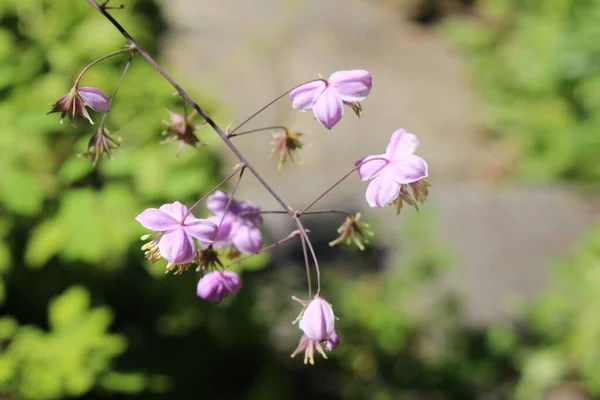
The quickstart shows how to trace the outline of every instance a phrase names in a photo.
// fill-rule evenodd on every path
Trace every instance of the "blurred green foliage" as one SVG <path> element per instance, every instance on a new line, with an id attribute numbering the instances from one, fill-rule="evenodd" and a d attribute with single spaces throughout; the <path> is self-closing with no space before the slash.
<path id="1" fill-rule="evenodd" d="M 587 182 L 600 180 L 600 159 L 597 152 L 600 147 L 600 43 L 600 3 L 596 0 L 558 0 L 536 1 L 509 0 L 505 1 L 481 0 L 478 4 L 476 17 L 451 22 L 449 31 L 466 50 L 473 69 L 477 87 L 484 101 L 484 124 L 494 133 L 510 140 L 520 152 L 518 173 L 524 177 L 538 179 L 567 178 Z"/>
<path id="2" fill-rule="evenodd" d="M 108 307 L 94 305 L 107 302 L 105 289 L 93 285 L 94 280 L 110 279 L 111 271 L 128 266 L 127 255 L 132 246 L 137 247 L 142 230 L 133 219 L 142 209 L 178 199 L 184 202 L 202 194 L 216 181 L 218 162 L 211 152 L 186 149 L 176 158 L 176 145 L 158 145 L 163 127 L 160 120 L 168 117 L 165 104 L 176 110 L 182 106 L 171 94 L 172 90 L 142 59 L 135 59 L 108 117 L 107 128 L 123 139 L 123 152 L 114 152 L 115 160 L 102 159 L 98 169 L 93 169 L 90 162 L 75 154 L 87 151 L 86 145 L 101 117 L 93 112 L 94 126 L 80 118 L 74 126 L 58 124 L 59 114 L 44 115 L 58 98 L 69 91 L 77 74 L 91 61 L 126 44 L 118 32 L 84 1 L 58 0 L 5 0 L 0 3 L 0 136 L 0 303 L 4 316 L 0 318 L 0 394 L 19 399 L 53 399 L 82 395 L 95 388 L 117 391 L 138 392 L 145 389 L 164 391 L 168 384 L 164 377 L 130 372 L 116 372 L 111 368 L 114 358 L 126 351 L 126 336 L 109 333 L 114 314 Z M 155 2 L 127 2 L 125 10 L 117 11 L 118 17 L 146 48 L 154 52 L 163 26 Z M 110 95 L 128 57 L 124 55 L 101 62 L 83 77 L 82 86 L 97 86 Z M 52 271 L 46 278 L 34 273 L 40 269 Z M 135 266 L 145 272 L 137 258 Z"/>

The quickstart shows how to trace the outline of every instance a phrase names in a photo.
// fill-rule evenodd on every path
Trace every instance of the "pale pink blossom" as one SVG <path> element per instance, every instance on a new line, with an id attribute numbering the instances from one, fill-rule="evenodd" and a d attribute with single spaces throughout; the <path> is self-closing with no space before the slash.
<path id="1" fill-rule="evenodd" d="M 307 111 L 312 110 L 317 120 L 329 130 L 342 118 L 344 110 L 344 104 L 351 106 L 359 114 L 357 110 L 361 110 L 359 102 L 366 98 L 372 87 L 372 78 L 370 73 L 364 70 L 335 71 L 327 80 L 323 79 L 312 81 L 299 86 L 290 92 L 289 96 L 292 101 L 292 105 L 296 110 L 303 111 Z"/>
<path id="2" fill-rule="evenodd" d="M 368 156 L 356 162 L 361 180 L 371 180 L 366 192 L 367 203 L 372 207 L 383 207 L 388 205 L 400 196 L 401 185 L 411 183 L 427 177 L 428 171 L 427 163 L 420 157 L 413 154 L 418 146 L 419 142 L 416 136 L 403 129 L 399 129 L 394 132 L 384 154 Z"/>
<path id="3" fill-rule="evenodd" d="M 152 243 L 158 246 L 160 252 L 160 256 L 173 264 L 184 264 L 189 263 L 194 260 L 196 253 L 196 248 L 193 238 L 197 239 L 204 245 L 208 245 L 214 241 L 217 231 L 217 226 L 208 220 L 195 218 L 184 205 L 177 201 L 170 204 L 165 204 L 158 209 L 154 208 L 147 209 L 137 216 L 136 220 L 146 228 L 154 231 L 160 233 L 158 237 L 154 239 Z"/>

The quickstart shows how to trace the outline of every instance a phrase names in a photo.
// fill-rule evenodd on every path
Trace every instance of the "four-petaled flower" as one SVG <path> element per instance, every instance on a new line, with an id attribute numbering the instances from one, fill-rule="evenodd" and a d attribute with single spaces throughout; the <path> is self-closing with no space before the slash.
<path id="1" fill-rule="evenodd" d="M 184 205 L 177 201 L 171 204 L 165 204 L 158 209 L 154 208 L 146 209 L 135 218 L 145 227 L 161 234 L 152 241 L 153 247 L 157 246 L 161 256 L 171 264 L 187 264 L 194 260 L 196 253 L 196 249 L 193 238 L 198 239 L 203 245 L 207 245 L 213 242 L 216 236 L 217 231 L 217 227 L 214 223 L 204 219 L 195 218 Z"/>
<path id="2" fill-rule="evenodd" d="M 237 294 L 241 289 L 243 284 L 241 278 L 235 273 L 231 271 L 215 271 L 205 274 L 199 281 L 197 287 L 197 295 L 202 298 L 216 304 L 220 303 L 222 300 L 230 294 Z"/>
<path id="3" fill-rule="evenodd" d="M 356 162 L 359 174 L 363 181 L 372 179 L 366 191 L 366 199 L 371 207 L 383 207 L 389 205 L 400 195 L 401 185 L 417 181 L 427 176 L 427 163 L 421 158 L 413 154 L 419 143 L 417 137 L 403 129 L 399 129 L 394 132 L 384 154 L 368 156 Z"/>
<path id="4" fill-rule="evenodd" d="M 72 122 L 77 114 L 87 118 L 92 125 L 93 122 L 85 107 L 89 106 L 92 110 L 104 113 L 108 112 L 109 108 L 109 100 L 106 94 L 100 89 L 92 87 L 80 87 L 82 88 L 73 87 L 70 92 L 64 95 L 54 104 L 52 109 L 48 113 L 60 112 L 61 114 L 60 122 L 62 123 L 66 115 L 68 115 Z"/>
<path id="5" fill-rule="evenodd" d="M 213 248 L 221 248 L 234 247 L 238 252 L 253 253 L 258 252 L 262 246 L 262 236 L 260 230 L 262 219 L 260 212 L 260 207 L 249 202 L 243 201 L 238 202 L 232 199 L 223 191 L 217 191 L 207 199 L 207 208 L 215 214 L 207 219 L 220 226 Z"/>
<path id="6" fill-rule="evenodd" d="M 293 107 L 300 111 L 307 111 L 312 110 L 317 120 L 326 128 L 331 129 L 342 118 L 343 114 L 344 104 L 351 106 L 357 115 L 360 115 L 361 106 L 358 102 L 362 101 L 369 93 L 372 87 L 372 78 L 369 72 L 365 70 L 350 70 L 348 71 L 338 71 L 333 73 L 327 80 L 323 79 L 308 82 L 297 87 L 291 91 L 289 95 L 292 101 Z"/>

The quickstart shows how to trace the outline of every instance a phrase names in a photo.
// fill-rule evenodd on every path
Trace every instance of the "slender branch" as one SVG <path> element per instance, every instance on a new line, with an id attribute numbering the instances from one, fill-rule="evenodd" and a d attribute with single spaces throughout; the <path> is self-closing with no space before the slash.
<path id="1" fill-rule="evenodd" d="M 306 231 L 297 215 L 294 219 L 297 225 L 302 237 L 304 237 L 306 241 L 305 245 L 309 248 L 315 265 L 315 269 L 317 277 L 317 291 L 316 296 L 320 295 L 321 291 L 321 285 L 320 270 L 317 258 L 314 249 Z M 306 247 L 303 247 L 304 254 L 307 267 L 307 274 L 309 269 L 308 267 L 309 263 L 308 261 L 308 257 L 306 253 Z M 309 300 L 312 296 L 309 286 Z"/>
<path id="2" fill-rule="evenodd" d="M 244 164 L 276 201 L 293 217 L 294 213 L 292 209 L 274 190 L 265 180 L 262 176 L 247 160 L 227 136 L 227 135 L 205 111 L 198 105 L 176 81 L 142 48 L 138 44 L 119 22 L 114 19 L 103 7 L 94 0 L 85 0 L 100 13 L 117 29 L 137 52 L 158 72 L 171 84 L 183 99 L 187 101 L 198 113 L 213 129 L 221 138 L 242 164 Z"/>
<path id="3" fill-rule="evenodd" d="M 108 107 L 109 111 L 113 101 L 117 94 L 124 80 L 125 76 L 129 69 L 134 55 L 136 51 L 132 51 L 130 54 L 126 64 L 124 68 L 120 78 L 110 98 L 108 103 Z M 102 129 L 104 127 L 106 119 L 108 115 L 108 112 L 103 114 L 103 115 L 99 125 L 99 129 Z"/>
<path id="4" fill-rule="evenodd" d="M 329 193 L 346 179 L 359 168 L 363 165 L 369 162 L 377 160 L 388 161 L 388 160 L 382 157 L 375 157 L 377 158 L 372 158 L 357 165 L 340 179 L 326 190 L 313 201 L 296 214 L 299 216 L 303 214 Z"/>
<path id="5" fill-rule="evenodd" d="M 269 126 L 271 127 L 267 127 L 241 132 L 233 134 L 234 133 L 229 133 L 228 137 L 231 138 L 240 136 L 257 132 L 267 131 L 272 130 L 281 129 L 287 131 L 287 128 L 283 126 Z"/>
<path id="6" fill-rule="evenodd" d="M 121 49 L 111 53 L 105 55 L 93 61 L 82 70 L 76 79 L 74 84 L 74 88 L 78 87 L 79 83 L 83 76 L 91 67 L 100 62 L 104 60 L 117 55 L 125 52 L 134 50 L 135 48 L 132 46 L 128 46 L 128 47 Z"/>
<path id="7" fill-rule="evenodd" d="M 295 230 L 286 237 L 268 246 L 264 247 L 257 252 L 249 255 L 245 257 L 240 258 L 233 261 L 224 268 L 226 269 L 230 267 L 230 266 L 235 265 L 244 261 L 256 255 L 264 252 L 269 251 L 278 246 L 287 242 L 300 235 L 299 231 Z"/>
<path id="8" fill-rule="evenodd" d="M 242 165 L 238 165 L 230 175 L 228 176 L 216 186 L 207 193 L 190 207 L 185 215 L 184 214 L 183 220 L 185 220 L 197 206 L 203 202 L 206 198 L 212 194 L 238 173 L 240 168 L 244 168 L 244 166 Z"/>
<path id="9" fill-rule="evenodd" d="M 321 78 L 305 82 L 290 89 L 279 96 L 254 113 L 235 128 L 231 131 L 229 133 L 230 136 L 255 117 L 282 98 L 298 87 L 306 84 L 312 82 L 321 80 L 323 81 L 325 80 Z"/>
<path id="10" fill-rule="evenodd" d="M 310 270 L 310 265 L 308 257 L 306 241 L 307 241 L 305 233 L 300 235 L 304 258 L 307 277 L 308 287 L 308 300 L 312 299 L 312 286 Z M 300 223 L 299 218 L 295 217 L 294 220 L 296 223 L 300 233 L 303 228 Z"/>
<path id="11" fill-rule="evenodd" d="M 235 193 L 236 193 L 239 187 L 243 174 L 245 168 L 241 168 L 239 176 L 238 179 L 230 195 L 224 211 L 221 216 L 220 221 L 217 227 L 217 231 L 215 237 L 218 237 L 218 233 L 229 210 L 234 200 Z"/>
<path id="12" fill-rule="evenodd" d="M 353 214 L 349 212 L 344 210 L 330 209 L 323 210 L 306 211 L 301 215 L 324 214 L 342 214 L 349 217 L 353 217 Z M 244 215 L 259 214 L 283 214 L 287 215 L 286 211 L 272 210 L 263 210 L 259 211 L 247 211 L 239 213 L 240 216 Z"/>

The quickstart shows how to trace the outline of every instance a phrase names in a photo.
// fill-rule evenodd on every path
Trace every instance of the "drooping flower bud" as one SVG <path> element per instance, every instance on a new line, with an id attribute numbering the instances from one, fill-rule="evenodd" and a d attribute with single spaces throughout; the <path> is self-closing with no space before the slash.
<path id="1" fill-rule="evenodd" d="M 309 339 L 315 342 L 321 342 L 327 340 L 332 334 L 334 330 L 335 318 L 332 307 L 317 294 L 314 299 L 310 302 L 304 311 L 299 322 L 299 327 Z"/>
<path id="2" fill-rule="evenodd" d="M 66 115 L 68 115 L 72 122 L 78 114 L 88 119 L 91 124 L 93 124 L 93 122 L 85 107 L 90 107 L 92 110 L 104 113 L 108 112 L 109 108 L 109 100 L 107 95 L 100 89 L 92 87 L 83 87 L 81 88 L 73 87 L 70 92 L 64 95 L 54 104 L 52 109 L 47 114 L 58 112 L 62 113 L 60 121 L 62 123 Z"/>
<path id="3" fill-rule="evenodd" d="M 360 221 L 361 213 L 357 213 L 354 217 L 348 216 L 337 232 L 341 234 L 337 239 L 329 243 L 329 246 L 334 246 L 345 241 L 350 246 L 353 242 L 361 251 L 365 248 L 363 243 L 369 243 L 367 236 L 373 236 L 372 232 L 368 230 L 370 224 Z"/>
<path id="4" fill-rule="evenodd" d="M 197 287 L 197 295 L 202 298 L 216 304 L 220 303 L 222 300 L 230 294 L 237 294 L 241 289 L 243 284 L 241 278 L 236 273 L 229 271 L 215 271 L 204 275 L 199 281 Z"/>

